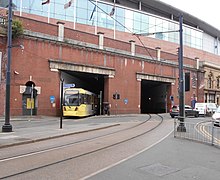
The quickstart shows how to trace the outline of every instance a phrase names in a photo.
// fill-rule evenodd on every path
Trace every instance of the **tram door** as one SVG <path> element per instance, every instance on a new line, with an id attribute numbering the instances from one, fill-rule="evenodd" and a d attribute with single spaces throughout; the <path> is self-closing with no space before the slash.
<path id="1" fill-rule="evenodd" d="M 22 105 L 23 115 L 37 115 L 37 101 L 36 103 L 37 97 L 37 91 L 34 87 L 33 84 L 30 86 L 26 86 L 25 92 L 23 93 L 22 98 Z"/>

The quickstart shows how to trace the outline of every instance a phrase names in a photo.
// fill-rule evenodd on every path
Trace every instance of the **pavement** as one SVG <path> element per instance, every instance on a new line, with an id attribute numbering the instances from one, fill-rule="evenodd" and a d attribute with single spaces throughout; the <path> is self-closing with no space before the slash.
<path id="1" fill-rule="evenodd" d="M 89 177 L 86 178 L 90 179 L 99 180 L 106 179 L 111 180 L 115 179 L 140 180 L 148 179 L 159 180 L 201 180 L 217 180 L 220 176 L 220 149 L 209 145 L 187 140 L 174 138 L 172 133 L 167 138 L 151 147 L 146 148 L 146 150 L 139 154 L 127 160 L 104 169 Z M 91 119 L 88 118 L 87 121 L 82 120 L 77 120 L 63 119 L 63 126 L 60 130 L 60 117 L 54 117 L 38 116 L 36 117 L 15 117 L 11 118 L 11 123 L 13 127 L 13 132 L 7 133 L 0 132 L 0 148 L 3 148 L 20 144 L 28 143 L 56 137 L 65 136 L 70 134 L 79 133 L 87 131 L 91 131 L 102 128 L 106 128 L 119 125 L 119 121 L 105 121 L 104 116 L 100 118 L 104 119 L 102 122 L 96 121 L 90 122 Z M 141 115 L 133 115 L 129 118 L 143 118 Z M 4 118 L 0 116 L 0 123 L 4 125 Z M 117 119 L 124 118 L 124 116 L 113 116 Z M 127 115 L 127 119 L 131 115 Z M 168 118 L 168 114 L 164 116 Z"/>
<path id="2" fill-rule="evenodd" d="M 119 123 L 104 122 L 96 123 L 88 123 L 88 121 L 83 122 L 83 120 L 71 119 L 62 119 L 62 129 L 60 121 L 61 122 L 59 117 L 37 116 L 22 116 L 18 117 L 10 117 L 10 123 L 12 126 L 12 132 L 0 132 L 0 149 L 3 148 L 22 144 L 35 142 L 65 136 L 91 131 L 107 128 L 120 125 Z M 0 117 L 0 123 L 4 126 L 4 117 Z M 89 118 L 86 119 L 89 120 Z"/>
<path id="3" fill-rule="evenodd" d="M 120 163 L 113 165 L 87 177 L 86 179 L 91 180 L 117 180 L 121 179 L 132 180 L 220 180 L 220 149 L 209 145 L 187 140 L 174 138 L 172 134 L 159 143 L 147 149 L 141 153 L 129 159 Z"/>

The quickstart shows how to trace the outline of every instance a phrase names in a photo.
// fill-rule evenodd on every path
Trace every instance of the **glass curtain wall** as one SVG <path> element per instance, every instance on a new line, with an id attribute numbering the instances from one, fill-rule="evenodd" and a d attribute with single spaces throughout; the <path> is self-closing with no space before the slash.
<path id="1" fill-rule="evenodd" d="M 55 18 L 61 20 L 70 21 L 78 23 L 90 25 L 97 26 L 110 29 L 120 31 L 140 34 L 143 33 L 157 33 L 149 36 L 151 37 L 159 39 L 176 43 L 179 43 L 179 32 L 166 33 L 162 33 L 164 32 L 178 30 L 179 28 L 178 22 L 175 22 L 168 19 L 162 19 L 158 17 L 145 13 L 141 11 L 128 9 L 124 7 L 120 7 L 116 6 L 114 13 L 111 17 L 110 14 L 111 10 L 112 12 L 113 4 L 106 4 L 102 2 L 94 0 L 74 0 L 74 3 L 68 8 L 64 10 L 64 5 L 71 0 L 50 0 L 50 4 L 41 5 L 42 2 L 47 0 L 13 0 L 13 3 L 17 6 L 16 10 L 22 12 L 34 14 L 51 18 Z M 202 49 L 204 44 L 203 39 L 203 32 L 191 28 L 187 26 L 184 26 L 183 31 L 184 45 L 200 49 Z M 74 9 L 76 11 L 74 14 Z"/>

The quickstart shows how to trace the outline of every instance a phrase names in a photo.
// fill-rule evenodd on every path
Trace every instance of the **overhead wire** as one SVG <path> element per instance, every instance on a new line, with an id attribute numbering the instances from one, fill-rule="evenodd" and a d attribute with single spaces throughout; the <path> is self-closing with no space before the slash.
<path id="1" fill-rule="evenodd" d="M 95 6 L 105 14 L 109 16 L 116 22 L 123 27 L 129 32 L 133 35 L 139 40 L 141 44 L 144 48 L 151 58 L 153 60 L 155 60 L 153 56 L 151 54 L 149 50 L 149 47 L 148 49 L 140 38 L 140 36 L 143 36 L 141 35 L 145 33 L 135 33 L 119 21 L 115 18 L 114 17 L 109 15 L 109 13 L 102 9 L 100 6 L 96 5 L 97 4 L 92 1 L 94 0 L 87 0 Z M 155 26 L 155 27 L 161 24 L 163 23 L 161 23 L 157 25 L 154 25 L 150 27 L 147 29 L 145 30 L 147 30 Z M 153 33 L 152 34 L 152 35 L 158 33 L 163 33 L 165 32 L 157 32 Z M 34 0 L 32 0 L 32 4 L 30 5 L 33 5 Z M 176 31 L 171 31 L 174 32 L 178 32 Z M 166 32 L 165 33 L 168 33 L 168 31 Z"/>
<path id="2" fill-rule="evenodd" d="M 149 50 L 150 49 L 146 47 L 143 42 L 138 35 L 135 34 L 128 28 L 120 22 L 114 18 L 114 17 L 109 15 L 109 13 L 108 13 L 100 7 L 93 2 L 92 0 L 87 0 L 89 1 L 100 10 L 104 13 L 109 16 L 116 22 L 123 27 L 138 39 L 144 48 L 147 52 L 153 61 L 154 60 L 155 60 L 151 54 Z"/>

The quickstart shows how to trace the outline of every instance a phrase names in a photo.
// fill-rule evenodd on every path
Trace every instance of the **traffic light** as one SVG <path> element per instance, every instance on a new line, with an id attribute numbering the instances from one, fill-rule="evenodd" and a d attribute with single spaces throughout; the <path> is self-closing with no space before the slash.
<path id="1" fill-rule="evenodd" d="M 190 72 L 186 72 L 188 73 L 185 73 L 185 91 L 190 91 Z"/>

